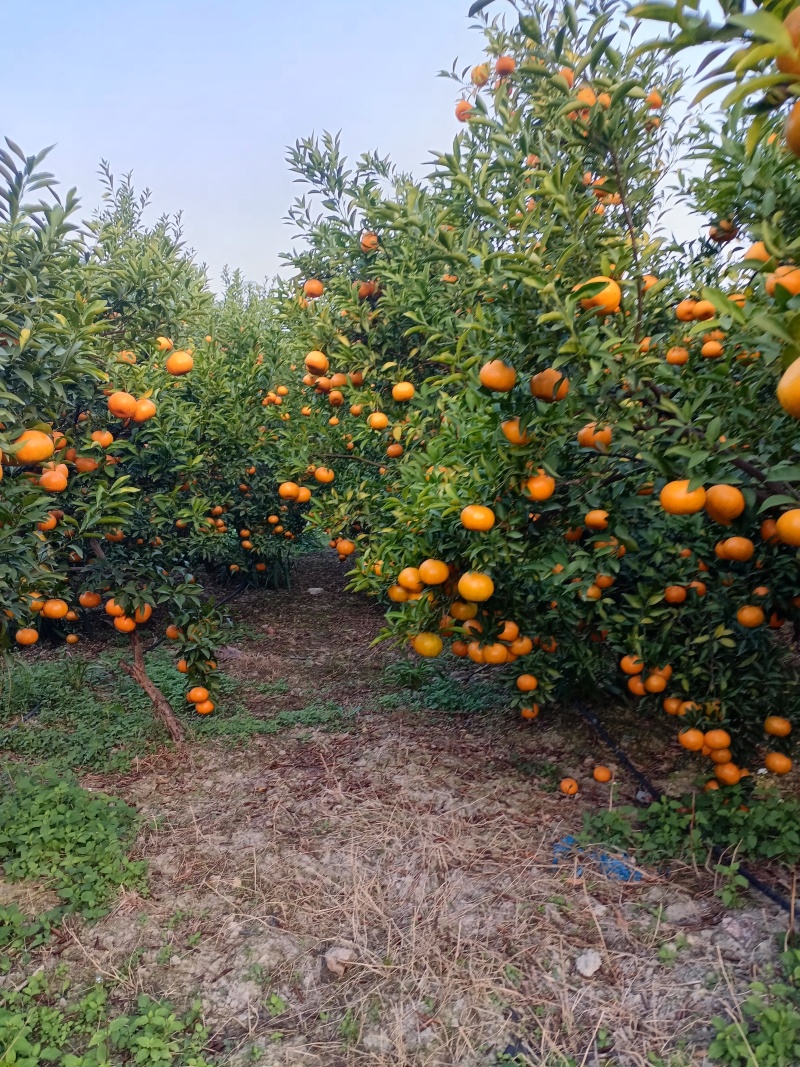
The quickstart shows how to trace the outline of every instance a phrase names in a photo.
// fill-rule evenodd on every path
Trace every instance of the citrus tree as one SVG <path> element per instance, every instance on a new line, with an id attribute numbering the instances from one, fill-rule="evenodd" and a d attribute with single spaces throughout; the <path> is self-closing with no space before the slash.
<path id="1" fill-rule="evenodd" d="M 709 759 L 709 788 L 738 782 L 759 757 L 776 774 L 790 771 L 791 711 L 798 680 L 786 639 L 800 617 L 797 425 L 800 385 L 790 366 L 796 268 L 762 215 L 791 205 L 766 204 L 759 189 L 787 190 L 798 164 L 780 153 L 768 121 L 746 147 L 732 130 L 676 122 L 670 112 L 684 85 L 668 44 L 642 48 L 621 6 L 528 5 L 518 23 L 486 22 L 487 55 L 470 70 L 452 74 L 460 92 L 455 115 L 464 126 L 449 151 L 436 157 L 427 180 L 419 184 L 373 155 L 348 165 L 332 136 L 298 142 L 289 162 L 309 189 L 290 212 L 305 242 L 290 258 L 296 275 L 276 292 L 285 374 L 296 374 L 288 406 L 269 414 L 281 440 L 283 492 L 315 486 L 310 517 L 354 563 L 352 587 L 386 599 L 388 636 L 406 640 L 424 657 L 449 653 L 498 670 L 522 716 L 599 691 L 627 698 L 644 718 L 657 708 L 676 717 L 679 742 Z M 686 206 L 708 214 L 708 229 L 686 248 L 673 242 L 661 217 L 667 180 L 677 174 Z M 709 158 L 704 178 L 681 175 L 679 162 L 689 154 Z M 740 153 L 746 149 L 754 161 L 743 174 Z"/>
<path id="2" fill-rule="evenodd" d="M 42 634 L 77 644 L 87 614 L 94 609 L 130 641 L 132 656 L 120 665 L 142 685 L 172 738 L 181 739 L 183 726 L 147 674 L 140 631 L 158 609 L 166 616 L 166 636 L 174 642 L 178 669 L 186 675 L 188 699 L 200 715 L 214 711 L 214 651 L 221 614 L 195 578 L 199 567 L 248 580 L 275 580 L 286 561 L 286 539 L 275 537 L 265 515 L 282 507 L 271 468 L 275 435 L 262 424 L 263 338 L 269 337 L 258 305 L 233 278 L 224 299 L 215 306 L 204 275 L 182 246 L 177 220 L 161 219 L 151 228 L 142 221 L 148 197 L 137 195 L 128 179 L 117 185 L 105 167 L 106 204 L 94 219 L 80 224 L 74 190 L 59 198 L 54 177 L 42 169 L 44 153 L 29 158 L 11 141 L 0 156 L 4 188 L 0 202 L 0 407 L 0 474 L 0 638 L 5 646 L 35 646 Z M 302 531 L 302 511 L 296 507 L 281 529 L 292 540 Z"/>

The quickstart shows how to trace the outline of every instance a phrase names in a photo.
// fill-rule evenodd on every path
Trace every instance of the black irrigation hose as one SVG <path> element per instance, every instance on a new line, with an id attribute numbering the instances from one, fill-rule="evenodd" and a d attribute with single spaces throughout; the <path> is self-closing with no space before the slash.
<path id="1" fill-rule="evenodd" d="M 615 742 L 593 713 L 582 702 L 578 701 L 574 705 L 581 716 L 592 728 L 648 793 L 658 800 L 665 795 L 632 762 L 627 755 Z M 737 872 L 747 880 L 749 884 L 792 916 L 794 910 L 790 901 L 762 881 L 741 864 Z M 711 851 L 715 859 L 719 860 L 724 855 L 724 849 L 712 844 Z"/>

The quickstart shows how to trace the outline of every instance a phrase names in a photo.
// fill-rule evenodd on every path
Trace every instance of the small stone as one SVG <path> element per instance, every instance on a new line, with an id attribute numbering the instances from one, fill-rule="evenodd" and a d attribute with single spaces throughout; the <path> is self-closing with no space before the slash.
<path id="1" fill-rule="evenodd" d="M 323 594 L 325 590 L 321 587 L 312 587 L 307 590 L 308 595 L 317 596 Z"/>
<path id="2" fill-rule="evenodd" d="M 178 966 L 181 962 L 180 956 L 174 955 L 169 959 L 169 965 L 172 967 Z"/>
<path id="3" fill-rule="evenodd" d="M 602 966 L 602 958 L 598 952 L 592 948 L 584 952 L 576 959 L 575 964 L 576 969 L 583 977 L 588 978 L 592 977 Z"/>
<path id="4" fill-rule="evenodd" d="M 352 963 L 357 959 L 357 954 L 353 949 L 339 946 L 328 950 L 325 955 L 325 959 L 326 965 L 329 971 L 338 976 L 343 975 L 347 965 Z"/>
<path id="5" fill-rule="evenodd" d="M 667 922 L 677 924 L 696 921 L 700 918 L 701 912 L 695 901 L 688 899 L 684 901 L 678 901 L 668 905 L 664 912 L 664 917 Z"/>

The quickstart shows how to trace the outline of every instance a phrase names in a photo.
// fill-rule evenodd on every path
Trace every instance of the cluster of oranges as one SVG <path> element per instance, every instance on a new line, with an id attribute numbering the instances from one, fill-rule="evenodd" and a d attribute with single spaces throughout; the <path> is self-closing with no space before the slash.
<path id="1" fill-rule="evenodd" d="M 734 785 L 750 773 L 748 769 L 737 766 L 732 759 L 731 746 L 732 740 L 728 731 L 717 727 L 704 731 L 693 727 L 680 732 L 678 738 L 680 745 L 689 751 L 697 752 L 713 761 L 715 778 L 706 783 L 706 790 L 719 789 L 719 784 Z M 771 751 L 765 755 L 764 762 L 765 768 L 772 773 L 780 775 L 789 773 L 792 767 L 792 760 L 781 752 Z M 768 735 L 778 737 L 787 737 L 791 732 L 792 727 L 790 721 L 780 716 L 768 716 L 764 724 L 764 730 Z"/>

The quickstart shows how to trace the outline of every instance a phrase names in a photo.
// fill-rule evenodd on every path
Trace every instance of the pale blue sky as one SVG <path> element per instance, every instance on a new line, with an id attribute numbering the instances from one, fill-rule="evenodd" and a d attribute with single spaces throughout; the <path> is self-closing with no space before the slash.
<path id="1" fill-rule="evenodd" d="M 157 212 L 183 209 L 186 238 L 215 276 L 226 262 L 257 281 L 278 269 L 278 255 L 290 242 L 290 230 L 281 221 L 296 190 L 284 162 L 284 146 L 314 131 L 341 129 L 348 154 L 376 148 L 402 167 L 420 173 L 429 149 L 449 147 L 457 127 L 453 112 L 458 87 L 435 74 L 458 57 L 464 65 L 479 60 L 483 36 L 468 27 L 469 0 L 144 0 L 128 4 L 115 0 L 0 0 L 4 40 L 1 132 L 30 152 L 56 142 L 49 162 L 64 187 L 77 184 L 87 214 L 101 196 L 96 174 L 99 159 L 109 159 L 116 174 L 133 168 L 136 185 L 151 187 Z"/>

